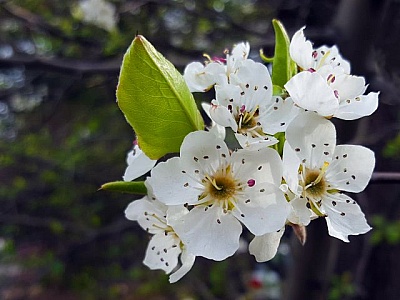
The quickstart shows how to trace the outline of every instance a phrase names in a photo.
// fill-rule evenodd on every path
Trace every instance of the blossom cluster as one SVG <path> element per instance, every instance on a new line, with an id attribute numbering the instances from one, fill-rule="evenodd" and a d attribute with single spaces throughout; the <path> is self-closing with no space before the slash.
<path id="1" fill-rule="evenodd" d="M 160 269 L 170 274 L 170 282 L 176 282 L 190 270 L 197 256 L 220 261 L 232 256 L 238 249 L 243 227 L 253 235 L 248 249 L 259 263 L 272 259 L 275 255 L 286 226 L 304 227 L 317 218 L 325 218 L 329 235 L 348 243 L 348 236 L 366 233 L 371 229 L 359 205 L 344 192 L 358 193 L 364 190 L 370 180 L 375 164 L 374 153 L 366 147 L 355 145 L 336 145 L 336 130 L 331 118 L 354 120 L 371 114 L 377 109 L 379 93 L 372 92 L 365 94 L 367 86 L 363 77 L 351 75 L 349 62 L 340 55 L 336 46 L 330 47 L 324 46 L 314 49 L 312 43 L 305 38 L 303 28 L 295 33 L 290 43 L 290 56 L 297 68 L 296 72 L 281 89 L 275 89 L 268 68 L 263 64 L 249 58 L 250 47 L 248 43 L 239 43 L 223 57 L 208 58 L 205 63 L 192 62 L 184 69 L 184 79 L 192 93 L 205 92 L 214 89 L 216 98 L 209 104 L 203 104 L 203 108 L 211 120 L 211 125 L 203 131 L 191 132 L 184 138 L 179 155 L 158 163 L 148 158 L 137 145 L 127 156 L 128 167 L 123 178 L 128 182 L 152 170 L 145 182 L 148 195 L 129 204 L 125 212 L 127 218 L 135 221 L 152 235 L 143 263 L 152 269 Z M 231 150 L 224 141 L 226 128 L 232 131 L 240 148 Z"/>

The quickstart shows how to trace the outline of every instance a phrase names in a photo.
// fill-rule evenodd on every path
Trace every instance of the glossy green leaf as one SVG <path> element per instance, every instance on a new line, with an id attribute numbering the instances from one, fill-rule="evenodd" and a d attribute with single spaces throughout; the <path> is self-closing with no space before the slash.
<path id="1" fill-rule="evenodd" d="M 152 159 L 158 159 L 168 153 L 179 152 L 180 146 L 185 136 L 190 132 L 204 129 L 204 124 L 193 97 L 188 88 L 182 76 L 171 63 L 160 54 L 143 36 L 137 35 L 124 56 L 121 68 L 117 92 L 117 101 L 128 122 L 133 128 L 136 134 L 139 145 L 144 153 Z"/>
<path id="2" fill-rule="evenodd" d="M 275 19 L 272 22 L 275 34 L 275 47 L 273 60 L 272 75 L 272 80 L 273 84 L 282 87 L 286 84 L 291 77 L 295 74 L 296 70 L 296 65 L 290 57 L 289 48 L 290 44 L 290 40 L 286 31 L 282 23 Z"/>
<path id="3" fill-rule="evenodd" d="M 117 192 L 135 194 L 142 195 L 146 195 L 147 193 L 147 189 L 144 183 L 144 181 L 136 181 L 130 182 L 120 181 L 116 181 L 114 182 L 110 182 L 103 184 L 100 188 L 100 190 L 114 191 Z"/>

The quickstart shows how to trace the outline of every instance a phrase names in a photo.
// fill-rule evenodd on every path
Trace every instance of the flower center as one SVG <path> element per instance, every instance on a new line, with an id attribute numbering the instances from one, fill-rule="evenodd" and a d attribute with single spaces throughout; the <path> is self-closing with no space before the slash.
<path id="1" fill-rule="evenodd" d="M 329 166 L 329 162 L 324 162 L 323 167 L 319 170 L 310 170 L 306 168 L 301 167 L 301 170 L 303 170 L 303 179 L 301 183 L 303 190 L 303 196 L 307 199 L 309 207 L 313 212 L 319 216 L 325 216 L 319 209 L 321 205 L 322 197 L 327 191 L 327 189 L 329 186 L 325 179 L 325 175 L 326 171 Z"/>
<path id="2" fill-rule="evenodd" d="M 235 117 L 236 121 L 238 125 L 238 132 L 243 134 L 247 133 L 251 133 L 252 135 L 253 136 L 264 135 L 261 129 L 260 125 L 257 120 L 259 115 L 259 109 L 258 107 L 252 111 L 246 111 L 244 106 L 242 106 L 242 107 Z"/>
<path id="3" fill-rule="evenodd" d="M 313 170 L 306 173 L 305 182 L 305 184 L 306 194 L 311 197 L 314 198 L 318 198 L 322 196 L 325 193 L 327 185 L 323 175 L 322 172 L 321 172 Z"/>
<path id="4" fill-rule="evenodd" d="M 231 166 L 227 166 L 229 167 L 222 168 L 212 175 L 206 175 L 203 182 L 205 188 L 203 194 L 199 197 L 199 201 L 209 199 L 203 204 L 207 205 L 211 205 L 216 204 L 221 206 L 226 211 L 231 210 L 235 207 L 236 203 L 236 195 L 238 191 L 243 190 L 240 184 L 233 176 L 231 170 Z"/>

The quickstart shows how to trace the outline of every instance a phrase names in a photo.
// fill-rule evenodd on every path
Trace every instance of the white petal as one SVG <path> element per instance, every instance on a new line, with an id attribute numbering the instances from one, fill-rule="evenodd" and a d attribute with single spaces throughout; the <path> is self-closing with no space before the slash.
<path id="1" fill-rule="evenodd" d="M 336 142 L 336 131 L 334 125 L 328 120 L 319 116 L 314 113 L 309 112 L 307 113 L 301 114 L 292 121 L 288 127 L 286 133 L 286 140 L 306 167 L 315 170 L 323 166 L 324 162 L 329 162 L 332 158 Z"/>
<path id="2" fill-rule="evenodd" d="M 135 200 L 129 204 L 125 211 L 125 215 L 127 219 L 134 221 L 138 221 L 139 225 L 144 229 L 153 234 L 157 233 L 162 232 L 166 229 L 166 219 L 165 218 L 167 207 L 161 203 L 156 200 L 149 200 L 147 196 L 139 200 Z M 162 220 L 165 220 L 163 224 Z"/>
<path id="3" fill-rule="evenodd" d="M 197 189 L 203 186 L 191 177 L 186 174 L 192 171 L 181 165 L 180 158 L 174 157 L 167 161 L 159 163 L 156 167 L 152 169 L 151 177 L 147 178 L 148 183 L 152 186 L 154 194 L 159 201 L 168 205 L 178 205 L 187 203 L 192 204 L 198 201 L 197 197 L 200 193 Z"/>
<path id="4" fill-rule="evenodd" d="M 364 77 L 344 74 L 343 75 L 335 76 L 335 81 L 331 84 L 331 88 L 338 91 L 340 99 L 342 100 L 355 98 L 357 96 L 362 95 L 365 91 L 366 87 L 365 85 L 365 81 Z"/>
<path id="5" fill-rule="evenodd" d="M 182 277 L 188 273 L 194 264 L 195 260 L 195 256 L 187 252 L 188 251 L 184 248 L 182 251 L 180 258 L 181 263 L 181 267 L 173 273 L 170 275 L 169 280 L 170 283 L 174 283 L 181 279 Z"/>
<path id="6" fill-rule="evenodd" d="M 339 106 L 339 102 L 334 93 L 334 91 L 328 84 L 324 78 L 317 72 L 303 71 L 292 77 L 285 85 L 285 87 L 292 99 L 296 104 L 304 109 L 311 111 L 315 111 L 322 116 L 332 116 L 337 110 Z"/>
<path id="7" fill-rule="evenodd" d="M 250 51 L 250 46 L 248 42 L 241 42 L 233 47 L 231 54 L 231 56 L 234 56 L 235 58 L 244 60 L 247 59 L 248 56 Z"/>
<path id="8" fill-rule="evenodd" d="M 147 248 L 145 258 L 143 262 L 148 267 L 153 270 L 158 269 L 164 270 L 168 274 L 177 266 L 178 262 L 178 257 L 181 252 L 180 244 L 180 240 L 173 234 L 164 235 L 164 233 L 160 233 L 162 234 L 157 234 L 152 237 Z"/>
<path id="9" fill-rule="evenodd" d="M 227 74 L 231 74 L 231 73 L 235 72 L 242 62 L 246 60 L 249 54 L 250 50 L 250 47 L 248 42 L 244 43 L 242 42 L 237 45 L 233 48 L 232 53 L 231 55 L 227 55 Z"/>
<path id="10" fill-rule="evenodd" d="M 128 165 L 123 176 L 123 181 L 131 181 L 143 175 L 152 169 L 156 165 L 157 160 L 153 160 L 146 156 L 144 152 L 135 144 L 134 150 L 128 152 L 127 157 L 127 163 Z"/>
<path id="11" fill-rule="evenodd" d="M 230 84 L 226 84 L 222 85 L 216 85 L 215 87 L 216 99 L 218 104 L 227 107 L 230 105 L 233 107 L 242 105 L 242 103 L 240 103 L 241 93 L 242 91 L 240 87 L 236 85 Z"/>
<path id="12" fill-rule="evenodd" d="M 343 194 L 336 194 L 334 195 L 328 195 L 328 198 L 324 198 L 322 202 L 322 207 L 325 211 L 327 215 L 326 219 L 329 235 L 340 239 L 345 242 L 349 242 L 348 235 L 356 235 L 363 234 L 369 231 L 371 228 L 366 221 L 365 216 L 358 204 L 351 198 Z"/>
<path id="13" fill-rule="evenodd" d="M 233 131 L 237 132 L 237 124 L 232 114 L 228 109 L 228 108 L 222 105 L 217 104 L 217 102 L 213 101 L 213 103 L 210 109 L 210 113 L 211 119 L 217 123 L 218 124 L 225 127 L 231 127 Z"/>
<path id="14" fill-rule="evenodd" d="M 285 132 L 290 122 L 303 110 L 296 106 L 293 101 L 290 97 L 283 99 L 277 95 L 272 98 L 274 99 L 273 104 L 269 107 L 267 112 L 263 113 L 260 109 L 260 115 L 263 115 L 258 119 L 261 124 L 264 132 L 270 134 L 274 134 L 280 132 Z"/>
<path id="15" fill-rule="evenodd" d="M 281 238 L 285 230 L 285 226 L 277 232 L 268 233 L 264 235 L 260 236 L 255 236 L 253 240 L 249 243 L 249 251 L 251 255 L 254 255 L 257 262 L 263 262 L 271 260 L 276 255 Z"/>
<path id="16" fill-rule="evenodd" d="M 338 49 L 336 45 L 332 46 L 333 47 L 322 46 L 316 49 L 317 55 L 316 60 L 316 64 L 321 67 L 325 65 L 329 65 L 336 68 L 339 67 L 343 70 L 344 73 L 349 74 L 350 74 L 350 65 L 348 61 L 344 59 L 343 58 L 340 54 Z M 323 58 L 323 63 L 322 61 Z"/>
<path id="17" fill-rule="evenodd" d="M 208 90 L 220 79 L 218 78 L 226 72 L 224 66 L 218 63 L 210 63 L 205 66 L 199 62 L 192 62 L 186 66 L 183 76 L 191 92 L 203 92 Z"/>
<path id="18" fill-rule="evenodd" d="M 210 128 L 208 128 L 208 131 L 213 134 L 217 137 L 223 140 L 225 139 L 226 133 L 225 127 L 218 124 L 213 121 L 212 120 L 212 124 Z"/>
<path id="19" fill-rule="evenodd" d="M 224 214 L 221 207 L 215 205 L 211 207 L 199 206 L 194 207 L 188 214 L 184 216 L 184 223 L 175 228 L 182 241 L 186 246 L 188 252 L 196 256 L 202 256 L 206 258 L 221 261 L 235 253 L 239 246 L 239 238 L 242 231 L 242 227 L 239 221 L 229 213 Z"/>
<path id="20" fill-rule="evenodd" d="M 250 232 L 257 236 L 276 231 L 283 227 L 285 223 L 290 210 L 289 204 L 287 202 L 282 191 L 277 187 L 271 184 L 263 183 L 251 188 L 254 192 L 249 192 L 246 190 L 244 197 L 241 201 L 238 201 L 237 206 L 232 210 L 232 214 L 244 224 L 248 228 Z"/>
<path id="21" fill-rule="evenodd" d="M 271 78 L 269 72 L 267 68 L 264 64 L 256 62 L 250 59 L 248 59 L 242 63 L 238 69 L 235 73 L 230 76 L 232 84 L 240 86 L 242 91 L 242 96 L 245 95 L 247 99 L 252 99 L 245 102 L 247 103 L 241 103 L 246 105 L 247 110 L 253 109 L 257 104 L 261 104 L 265 101 L 269 101 L 272 96 L 272 83 Z"/>
<path id="22" fill-rule="evenodd" d="M 223 140 L 225 139 L 226 133 L 225 127 L 218 124 L 211 120 L 211 127 L 207 130 L 212 133 L 219 138 Z M 210 113 L 211 105 L 208 103 L 202 102 L 201 105 L 203 109 L 209 118 L 211 119 Z"/>
<path id="23" fill-rule="evenodd" d="M 253 137 L 248 134 L 235 133 L 235 135 L 236 139 L 242 148 L 253 150 L 257 150 L 259 149 L 268 147 L 276 144 L 278 141 L 275 137 L 267 135 L 261 136 Z"/>
<path id="24" fill-rule="evenodd" d="M 290 216 L 288 217 L 289 221 L 295 224 L 300 224 L 306 226 L 310 223 L 312 214 L 310 209 L 306 207 L 307 201 L 305 198 L 301 197 L 296 197 L 290 201 L 293 210 Z"/>
<path id="25" fill-rule="evenodd" d="M 354 145 L 340 145 L 335 148 L 332 162 L 326 172 L 326 178 L 333 189 L 357 193 L 365 189 L 372 175 L 375 164 L 375 159 L 374 152 L 369 149 L 362 146 Z"/>
<path id="26" fill-rule="evenodd" d="M 213 174 L 215 170 L 217 170 L 221 163 L 230 157 L 229 150 L 224 141 L 211 133 L 203 131 L 195 131 L 197 132 L 192 132 L 187 135 L 182 143 L 180 152 L 182 163 L 182 170 L 185 170 L 189 176 L 195 176 L 196 178 L 203 179 L 202 175 L 206 175 Z"/>
<path id="27" fill-rule="evenodd" d="M 341 101 L 339 107 L 338 111 L 333 116 L 340 119 L 349 120 L 353 120 L 358 119 L 362 117 L 371 115 L 377 109 L 378 105 L 378 101 L 379 93 L 372 92 L 367 95 L 362 95 L 358 96 L 353 99 L 348 99 Z"/>
<path id="28" fill-rule="evenodd" d="M 254 179 L 258 183 L 267 182 L 272 183 L 276 186 L 280 186 L 281 182 L 283 169 L 282 162 L 278 153 L 274 150 L 270 148 L 263 148 L 256 151 L 240 149 L 232 154 L 233 172 L 236 178 L 241 178 L 246 182 L 250 179 Z"/>
<path id="29" fill-rule="evenodd" d="M 297 195 L 301 193 L 301 188 L 299 185 L 299 177 L 298 173 L 301 162 L 300 158 L 296 154 L 296 153 L 290 146 L 287 141 L 285 141 L 283 151 L 283 176 L 290 189 L 293 193 Z"/>
<path id="30" fill-rule="evenodd" d="M 313 61 L 312 54 L 313 50 L 312 43 L 305 39 L 304 33 L 303 31 L 305 27 L 303 27 L 295 33 L 290 43 L 290 49 L 289 47 L 291 57 L 296 63 L 298 65 L 305 70 L 310 69 L 313 65 Z"/>

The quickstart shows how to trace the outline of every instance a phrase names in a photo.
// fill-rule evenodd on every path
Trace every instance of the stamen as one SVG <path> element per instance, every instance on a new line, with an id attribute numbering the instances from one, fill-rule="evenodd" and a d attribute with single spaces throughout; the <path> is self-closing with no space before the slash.
<path id="1" fill-rule="evenodd" d="M 204 177 L 209 180 L 209 181 L 214 187 L 215 188 L 218 190 L 222 190 L 222 187 L 219 187 L 216 183 L 215 179 L 210 177 L 211 176 L 207 175 Z"/>
<path id="2" fill-rule="evenodd" d="M 325 62 L 325 61 L 330 54 L 330 50 L 325 53 L 323 53 L 323 56 L 320 61 L 318 67 L 319 69 Z"/>
<path id="3" fill-rule="evenodd" d="M 314 185 L 319 183 L 322 179 L 326 171 L 329 166 L 329 163 L 328 162 L 324 162 L 324 164 L 321 170 L 321 171 L 318 176 L 314 182 Z"/>

